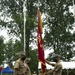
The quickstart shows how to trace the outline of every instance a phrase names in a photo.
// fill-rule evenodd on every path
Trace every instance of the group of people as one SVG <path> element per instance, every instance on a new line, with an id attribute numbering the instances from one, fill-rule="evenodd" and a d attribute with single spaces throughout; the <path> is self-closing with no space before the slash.
<path id="1" fill-rule="evenodd" d="M 27 58 L 26 57 L 25 53 L 21 53 L 19 56 L 19 59 L 15 62 L 14 69 L 14 75 L 31 75 L 31 73 L 30 69 L 28 65 L 29 63 L 29 59 Z M 54 68 L 53 69 L 46 72 L 45 75 L 62 75 L 62 65 L 60 61 L 60 55 L 56 54 L 53 56 L 53 61 L 56 63 L 52 63 L 49 61 L 45 60 L 47 64 L 54 66 Z"/>

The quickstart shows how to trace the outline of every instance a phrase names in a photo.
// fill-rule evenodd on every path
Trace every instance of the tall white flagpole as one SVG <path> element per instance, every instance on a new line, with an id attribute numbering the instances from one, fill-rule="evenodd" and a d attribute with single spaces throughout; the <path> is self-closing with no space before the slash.
<path id="1" fill-rule="evenodd" d="M 74 0 L 73 1 L 73 15 L 75 19 L 75 7 Z"/>
<path id="2" fill-rule="evenodd" d="M 26 41 L 25 30 L 26 18 L 26 0 L 24 0 L 23 6 L 23 10 L 24 18 L 24 51 L 25 53 Z"/>

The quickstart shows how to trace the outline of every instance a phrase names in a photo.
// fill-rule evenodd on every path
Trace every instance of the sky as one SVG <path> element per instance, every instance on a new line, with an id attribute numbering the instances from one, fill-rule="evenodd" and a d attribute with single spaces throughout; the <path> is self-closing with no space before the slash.
<path id="1" fill-rule="evenodd" d="M 3 36 L 5 41 L 4 42 L 8 41 L 9 39 L 9 35 L 8 37 L 7 30 L 5 28 L 4 30 L 0 30 L 0 36 Z"/>

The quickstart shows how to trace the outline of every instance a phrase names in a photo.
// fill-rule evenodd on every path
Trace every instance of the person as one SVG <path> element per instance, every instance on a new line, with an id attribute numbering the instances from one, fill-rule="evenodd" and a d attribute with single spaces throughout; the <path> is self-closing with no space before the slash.
<path id="1" fill-rule="evenodd" d="M 16 61 L 14 65 L 14 75 L 27 75 L 25 74 L 26 72 L 26 67 L 24 65 L 24 60 L 26 59 L 26 55 L 24 51 L 22 54 L 22 51 L 19 55 L 19 59 L 17 60 Z"/>
<path id="2" fill-rule="evenodd" d="M 62 65 L 60 61 L 60 55 L 56 54 L 53 56 L 53 61 L 57 63 L 52 63 L 46 60 L 46 63 L 50 65 L 54 66 L 54 69 L 50 70 L 46 73 L 46 75 L 50 74 L 57 75 L 62 75 Z"/>
<path id="3" fill-rule="evenodd" d="M 30 62 L 30 58 L 26 58 L 25 61 L 26 73 L 26 75 L 31 75 L 31 71 L 29 66 Z"/>

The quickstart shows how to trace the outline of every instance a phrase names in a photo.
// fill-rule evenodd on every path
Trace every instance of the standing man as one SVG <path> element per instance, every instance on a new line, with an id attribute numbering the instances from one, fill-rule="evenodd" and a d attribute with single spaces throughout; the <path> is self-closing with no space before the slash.
<path id="1" fill-rule="evenodd" d="M 56 54 L 53 56 L 53 61 L 56 62 L 55 64 L 50 62 L 46 60 L 46 63 L 50 65 L 54 66 L 54 69 L 51 70 L 46 73 L 46 75 L 53 73 L 53 75 L 62 75 L 62 65 L 60 61 L 60 55 Z"/>
<path id="2" fill-rule="evenodd" d="M 24 65 L 24 61 L 26 58 L 26 56 L 24 52 L 22 53 L 20 53 L 19 58 L 15 63 L 14 68 L 14 75 L 27 75 L 25 74 L 26 70 L 26 67 Z"/>
<path id="3" fill-rule="evenodd" d="M 31 71 L 29 67 L 30 62 L 30 58 L 26 58 L 25 61 L 26 73 L 26 75 L 31 75 Z"/>

